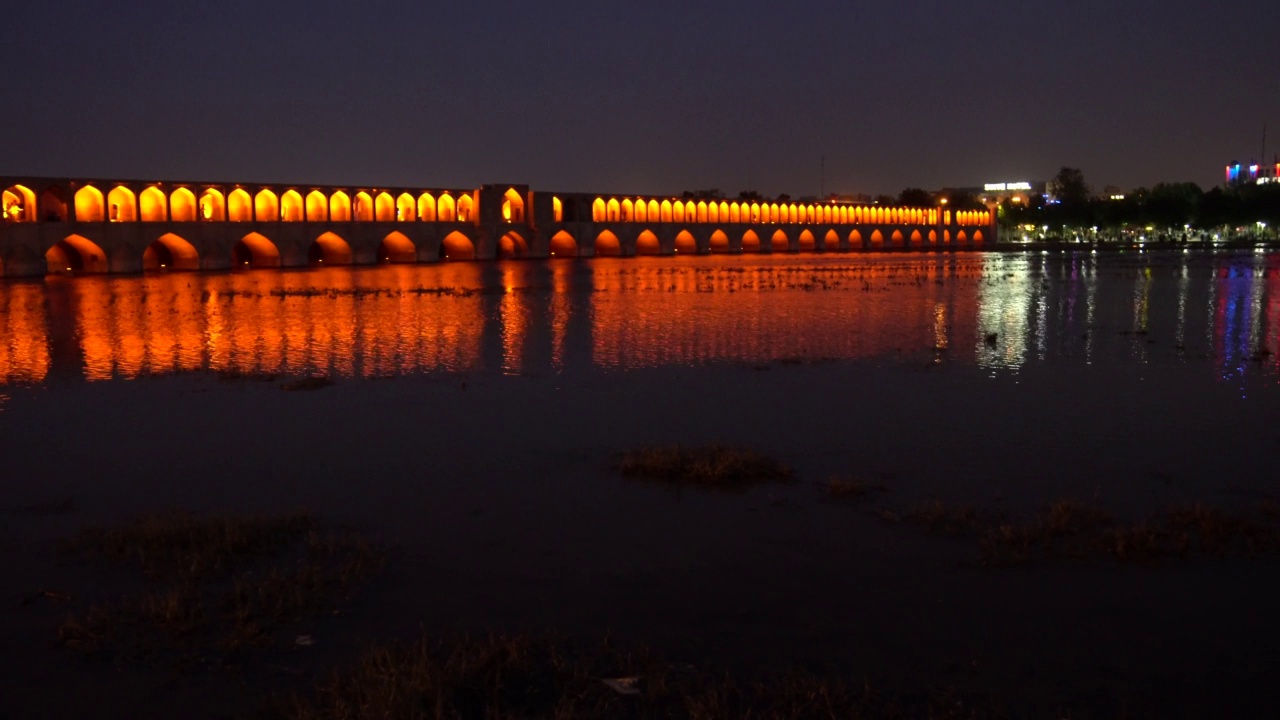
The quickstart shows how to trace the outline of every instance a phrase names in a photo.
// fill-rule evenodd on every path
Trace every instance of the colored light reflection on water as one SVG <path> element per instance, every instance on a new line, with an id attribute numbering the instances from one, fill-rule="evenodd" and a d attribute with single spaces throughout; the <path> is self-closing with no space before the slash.
<path id="1" fill-rule="evenodd" d="M 1280 254 L 969 254 L 944 255 L 787 256 L 646 258 L 337 268 L 309 271 L 49 278 L 42 282 L 0 282 L 0 384 L 29 384 L 68 378 L 104 380 L 195 370 L 374 377 L 418 372 L 540 374 L 729 362 L 758 364 L 782 360 L 867 360 L 975 365 L 1006 373 L 1036 362 L 1129 363 L 1208 361 L 1220 379 L 1280 375 Z"/>

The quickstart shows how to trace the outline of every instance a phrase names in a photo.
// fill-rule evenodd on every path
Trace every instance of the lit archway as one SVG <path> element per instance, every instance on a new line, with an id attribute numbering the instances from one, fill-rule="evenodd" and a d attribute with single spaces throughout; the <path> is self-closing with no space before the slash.
<path id="1" fill-rule="evenodd" d="M 984 238 L 981 230 L 975 230 L 974 234 L 972 239 L 974 243 L 979 243 L 983 242 Z"/>
<path id="2" fill-rule="evenodd" d="M 639 199 L 634 202 L 634 206 L 632 215 L 632 219 L 637 222 L 647 222 L 648 215 L 646 202 L 642 199 Z"/>
<path id="3" fill-rule="evenodd" d="M 855 229 L 850 232 L 848 239 L 848 244 L 850 249 L 859 249 L 863 247 L 863 238 L 860 232 Z"/>
<path id="4" fill-rule="evenodd" d="M 437 217 L 436 210 L 436 202 L 434 196 L 429 193 L 423 193 L 418 200 L 418 216 L 420 221 L 429 222 L 435 222 Z"/>
<path id="5" fill-rule="evenodd" d="M 473 218 L 473 200 L 470 194 L 460 196 L 457 203 L 457 221 L 462 222 L 471 222 Z"/>
<path id="6" fill-rule="evenodd" d="M 176 222 L 195 222 L 197 218 L 196 196 L 187 188 L 176 188 L 169 197 L 171 221 Z"/>
<path id="7" fill-rule="evenodd" d="M 502 210 L 502 214 L 504 221 L 514 223 L 522 223 L 524 220 L 524 214 L 525 208 L 524 201 L 520 194 L 513 188 L 509 188 L 504 195 Z"/>
<path id="8" fill-rule="evenodd" d="M 454 231 L 444 238 L 441 245 L 441 258 L 445 260 L 472 260 L 475 256 L 475 248 L 471 240 L 460 232 Z M 448 195 L 441 197 L 442 202 Z"/>
<path id="9" fill-rule="evenodd" d="M 611 198 L 606 205 L 606 222 L 619 222 L 621 219 L 621 215 L 620 204 L 616 198 Z"/>
<path id="10" fill-rule="evenodd" d="M 770 242 L 770 252 L 776 253 L 789 251 L 789 239 L 784 231 L 780 229 L 772 235 Z"/>
<path id="11" fill-rule="evenodd" d="M 730 252 L 730 242 L 728 236 L 722 231 L 718 229 L 710 235 L 709 249 L 711 253 L 726 253 Z"/>
<path id="12" fill-rule="evenodd" d="M 592 204 L 592 222 L 605 222 L 606 218 L 606 206 L 604 200 L 601 198 L 596 198 Z"/>
<path id="13" fill-rule="evenodd" d="M 696 218 L 696 222 L 701 223 L 706 223 L 709 219 L 709 214 L 708 207 L 705 201 L 699 201 L 695 207 Z"/>
<path id="14" fill-rule="evenodd" d="M 407 193 L 402 193 L 396 200 L 396 221 L 408 222 L 416 220 L 415 202 L 412 196 Z"/>
<path id="15" fill-rule="evenodd" d="M 446 193 L 440 196 L 437 206 L 437 216 L 441 222 L 457 222 L 457 215 L 456 204 L 452 196 Z"/>
<path id="16" fill-rule="evenodd" d="M 930 230 L 928 235 L 928 239 L 930 244 L 937 244 L 938 236 L 936 230 Z"/>
<path id="17" fill-rule="evenodd" d="M 74 196 L 75 219 L 80 222 L 100 222 L 105 219 L 104 208 L 104 199 L 102 193 L 93 186 L 84 186 L 77 191 Z"/>
<path id="18" fill-rule="evenodd" d="M 552 200 L 553 220 L 554 222 L 559 223 L 564 221 L 563 204 L 559 198 L 553 196 Z"/>
<path id="19" fill-rule="evenodd" d="M 107 269 L 106 253 L 97 244 L 79 235 L 68 236 L 49 249 L 45 254 L 47 271 L 51 273 L 70 273 L 74 272 L 93 273 L 105 273 Z"/>
<path id="20" fill-rule="evenodd" d="M 884 237 L 880 230 L 876 228 L 872 233 L 870 237 L 870 242 L 873 247 L 879 247 L 884 245 Z"/>
<path id="21" fill-rule="evenodd" d="M 798 238 L 798 249 L 802 252 L 814 252 L 816 249 L 816 240 L 812 233 L 807 229 L 803 229 Z"/>
<path id="22" fill-rule="evenodd" d="M 171 233 L 163 235 L 147 247 L 143 254 L 143 269 L 148 271 L 165 270 L 196 270 L 200 269 L 199 253 L 193 245 L 182 237 Z"/>
<path id="23" fill-rule="evenodd" d="M 307 220 L 311 222 L 323 222 L 328 220 L 329 205 L 328 200 L 323 193 L 317 190 L 314 190 L 307 194 L 305 202 L 306 216 Z"/>
<path id="24" fill-rule="evenodd" d="M 349 196 L 344 191 L 338 190 L 333 193 L 330 197 L 329 204 L 329 220 L 332 222 L 349 222 L 351 219 L 351 205 Z"/>
<path id="25" fill-rule="evenodd" d="M 741 215 L 738 203 L 734 203 L 730 204 L 728 213 L 728 222 L 732 224 L 740 223 Z"/>
<path id="26" fill-rule="evenodd" d="M 36 218 L 37 208 L 34 192 L 22 185 L 14 185 L 4 190 L 0 197 L 0 211 L 5 222 L 34 222 Z"/>
<path id="27" fill-rule="evenodd" d="M 675 238 L 675 244 L 674 248 L 676 253 L 697 254 L 698 249 L 696 240 L 691 233 L 686 230 L 682 230 Z"/>
<path id="28" fill-rule="evenodd" d="M 352 251 L 349 244 L 341 237 L 331 232 L 325 232 L 315 239 L 308 249 L 308 265 L 316 266 L 350 265 L 352 257 Z"/>
<path id="29" fill-rule="evenodd" d="M 164 193 L 153 185 L 144 189 L 139 196 L 142 222 L 164 222 L 168 220 L 167 203 Z"/>
<path id="30" fill-rule="evenodd" d="M 280 217 L 282 221 L 289 222 L 301 222 L 305 220 L 305 210 L 302 197 L 297 191 L 290 189 L 281 196 L 280 203 Z"/>
<path id="31" fill-rule="evenodd" d="M 107 198 L 108 206 L 108 219 L 113 222 L 133 222 L 137 220 L 137 210 L 135 194 L 125 186 L 117 186 L 110 191 Z"/>
<path id="32" fill-rule="evenodd" d="M 673 211 L 671 202 L 668 200 L 663 200 L 660 206 L 660 222 L 665 223 L 672 222 L 673 216 Z M 650 217 L 652 218 L 652 213 Z"/>
<path id="33" fill-rule="evenodd" d="M 559 231 L 550 239 L 549 248 L 549 252 L 552 257 L 576 257 L 578 254 L 578 248 L 577 243 L 571 235 L 564 231 Z"/>
<path id="34" fill-rule="evenodd" d="M 920 231 L 917 229 L 912 231 L 910 238 L 910 242 L 913 246 L 916 245 L 923 245 L 923 236 Z"/>
<path id="35" fill-rule="evenodd" d="M 255 201 L 256 220 L 259 222 L 278 222 L 281 218 L 278 199 L 274 192 L 268 189 L 263 189 L 256 194 Z"/>
<path id="36" fill-rule="evenodd" d="M 823 240 L 823 251 L 835 251 L 839 249 L 839 237 L 833 228 L 827 232 Z"/>
<path id="37" fill-rule="evenodd" d="M 253 219 L 253 214 L 252 201 L 248 193 L 244 189 L 237 188 L 230 193 L 228 197 L 228 216 L 231 222 L 251 222 Z"/>
<path id="38" fill-rule="evenodd" d="M 672 222 L 681 223 L 685 222 L 686 217 L 684 204 L 680 201 L 673 201 L 671 220 Z"/>
<path id="39" fill-rule="evenodd" d="M 660 254 L 661 250 L 660 242 L 654 233 L 646 229 L 639 234 L 636 241 L 636 255 L 656 255 Z"/>
<path id="40" fill-rule="evenodd" d="M 385 192 L 381 192 L 375 197 L 374 204 L 375 216 L 378 222 L 393 222 L 396 218 L 396 209 L 395 202 L 391 195 Z"/>
<path id="41" fill-rule="evenodd" d="M 498 246 L 498 257 L 501 259 L 515 259 L 527 257 L 528 252 L 527 243 L 521 235 L 515 232 L 508 232 L 500 238 Z"/>
<path id="42" fill-rule="evenodd" d="M 631 199 L 624 199 L 621 204 L 621 218 L 623 222 L 632 222 L 635 220 L 634 213 L 634 205 Z"/>
<path id="43" fill-rule="evenodd" d="M 280 267 L 280 257 L 278 249 L 271 241 L 261 234 L 254 232 L 245 236 L 232 247 L 232 268 L 241 268 Z"/>
<path id="44" fill-rule="evenodd" d="M 743 252 L 760 252 L 762 244 L 758 235 L 752 230 L 747 230 L 742 237 L 742 244 L 741 248 Z"/>
<path id="45" fill-rule="evenodd" d="M 417 257 L 416 247 L 412 241 L 402 233 L 395 231 L 387 235 L 381 242 L 377 251 L 378 261 L 382 263 L 412 263 L 416 261 Z"/>
<path id="46" fill-rule="evenodd" d="M 652 199 L 648 201 L 647 214 L 647 222 L 660 222 L 661 211 L 659 203 L 656 199 Z"/>
<path id="47" fill-rule="evenodd" d="M 206 221 L 214 221 L 221 222 L 226 220 L 226 210 L 224 197 L 220 191 L 211 188 L 205 190 L 201 196 L 199 205 L 200 209 L 200 218 Z"/>
<path id="48" fill-rule="evenodd" d="M 956 236 L 956 243 L 967 243 L 967 238 L 966 231 L 960 229 Z"/>
<path id="49" fill-rule="evenodd" d="M 352 215 L 355 221 L 368 222 L 374 220 L 374 211 L 372 198 L 365 191 L 358 191 L 354 196 L 352 204 Z"/>
<path id="50" fill-rule="evenodd" d="M 595 256 L 621 256 L 621 245 L 619 240 L 615 234 L 608 230 L 603 230 L 597 237 L 594 244 L 594 252 Z"/>

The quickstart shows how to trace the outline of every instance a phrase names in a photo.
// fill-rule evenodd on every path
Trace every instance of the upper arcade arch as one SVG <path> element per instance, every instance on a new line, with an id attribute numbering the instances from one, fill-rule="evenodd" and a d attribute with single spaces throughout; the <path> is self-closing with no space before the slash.
<path id="1" fill-rule="evenodd" d="M 168 218 L 167 199 L 163 191 L 154 186 L 149 186 L 143 190 L 139 197 L 142 222 L 166 222 Z"/>
<path id="2" fill-rule="evenodd" d="M 323 193 L 317 190 L 313 190 L 305 197 L 305 209 L 307 221 L 312 222 L 324 222 L 328 220 L 329 212 L 329 205 L 328 200 Z"/>
<path id="3" fill-rule="evenodd" d="M 365 191 L 358 191 L 355 195 L 352 202 L 352 216 L 355 221 L 368 222 L 374 220 L 374 210 L 372 198 Z"/>
<path id="4" fill-rule="evenodd" d="M 472 220 L 473 202 L 471 195 L 465 194 L 459 197 L 457 205 L 457 222 L 469 222 Z"/>
<path id="5" fill-rule="evenodd" d="M 437 216 L 440 222 L 453 222 L 457 221 L 457 211 L 455 201 L 452 196 L 447 193 L 442 193 L 437 204 Z"/>
<path id="6" fill-rule="evenodd" d="M 286 222 L 301 222 L 305 220 L 305 210 L 302 197 L 296 190 L 290 189 L 283 194 L 280 199 L 280 220 Z"/>
<path id="7" fill-rule="evenodd" d="M 349 196 L 344 191 L 338 190 L 333 193 L 329 199 L 329 220 L 332 222 L 349 222 L 351 219 L 351 204 Z"/>
<path id="8" fill-rule="evenodd" d="M 137 220 L 137 207 L 135 195 L 130 189 L 124 186 L 117 186 L 110 191 L 107 196 L 108 208 L 108 219 L 113 222 L 133 222 Z"/>
<path id="9" fill-rule="evenodd" d="M 67 195 L 63 188 L 56 186 L 50 186 L 42 192 L 38 201 L 40 219 L 47 222 L 64 222 L 70 219 L 68 213 Z"/>
<path id="10" fill-rule="evenodd" d="M 396 200 L 396 221 L 409 222 L 416 220 L 416 211 L 415 202 L 412 196 L 407 193 L 402 193 Z"/>
<path id="11" fill-rule="evenodd" d="M 376 220 L 380 222 L 392 222 L 396 220 L 397 215 L 395 201 L 390 194 L 381 191 L 374 200 L 374 210 Z"/>
<path id="12" fill-rule="evenodd" d="M 437 217 L 436 201 L 434 197 L 431 193 L 423 193 L 419 196 L 417 207 L 419 220 L 427 222 L 435 222 Z"/>
<path id="13" fill-rule="evenodd" d="M 226 210 L 224 197 L 220 191 L 211 188 L 205 190 L 201 195 L 199 203 L 199 207 L 200 217 L 207 221 L 214 221 L 221 222 L 226 220 Z"/>
<path id="14" fill-rule="evenodd" d="M 37 204 L 34 192 L 23 185 L 13 185 L 2 192 L 0 203 L 0 219 L 6 222 L 35 222 L 37 218 Z"/>
<path id="15" fill-rule="evenodd" d="M 262 189 L 257 194 L 255 198 L 255 219 L 260 222 L 275 222 L 281 219 L 278 199 L 274 192 L 268 189 Z"/>
<path id="16" fill-rule="evenodd" d="M 525 212 L 525 207 L 524 200 L 518 192 L 513 188 L 509 188 L 505 193 L 503 199 L 503 203 L 501 211 L 503 220 L 510 223 L 520 223 L 524 222 Z"/>
<path id="17" fill-rule="evenodd" d="M 229 195 L 227 200 L 228 206 L 228 219 L 233 222 L 251 222 L 253 218 L 252 200 L 247 191 L 241 188 L 236 188 Z"/>
<path id="18" fill-rule="evenodd" d="M 189 188 L 179 187 L 174 190 L 169 197 L 170 211 L 170 219 L 174 222 L 197 222 L 197 207 L 195 195 Z"/>

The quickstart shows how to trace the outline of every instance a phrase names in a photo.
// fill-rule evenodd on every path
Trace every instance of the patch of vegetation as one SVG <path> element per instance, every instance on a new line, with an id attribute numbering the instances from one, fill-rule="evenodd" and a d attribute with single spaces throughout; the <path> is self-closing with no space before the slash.
<path id="1" fill-rule="evenodd" d="M 737 489 L 756 484 L 775 482 L 789 482 L 792 478 L 792 470 L 777 461 L 752 450 L 714 444 L 689 448 L 681 445 L 647 447 L 626 452 L 622 456 L 620 471 L 626 476 L 665 481 L 675 483 L 726 489 Z"/>
<path id="2" fill-rule="evenodd" d="M 64 645 L 86 652 L 104 651 L 181 666 L 216 660 L 233 661 L 248 651 L 290 645 L 286 627 L 320 615 L 331 614 L 383 568 L 386 554 L 355 531 L 325 527 L 305 513 L 276 516 L 200 516 L 184 512 L 166 512 L 142 517 L 117 528 L 90 528 L 60 542 L 59 553 L 66 560 L 101 561 L 137 572 L 145 584 L 135 592 L 121 597 L 102 599 L 70 614 L 58 631 Z"/>
<path id="3" fill-rule="evenodd" d="M 596 647 L 580 647 L 558 638 L 492 635 L 479 638 L 421 639 L 412 644 L 371 648 L 350 670 L 338 672 L 318 684 L 315 696 L 295 696 L 275 709 L 277 716 L 291 720 L 474 718 L 501 720 L 548 718 L 582 720 L 630 718 L 688 718 L 692 720 L 731 718 L 983 718 L 1003 716 L 982 699 L 961 697 L 950 691 L 910 697 L 891 697 L 875 694 L 864 679 L 823 677 L 800 671 L 741 680 L 724 673 L 664 662 L 645 651 L 628 652 L 606 643 Z"/>

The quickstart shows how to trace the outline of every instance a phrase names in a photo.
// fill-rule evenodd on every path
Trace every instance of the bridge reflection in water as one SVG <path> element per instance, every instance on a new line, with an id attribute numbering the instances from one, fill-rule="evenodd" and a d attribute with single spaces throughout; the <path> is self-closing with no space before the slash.
<path id="1" fill-rule="evenodd" d="M 1224 377 L 1276 371 L 1280 351 L 1280 255 L 1131 256 L 963 254 L 905 256 L 692 258 L 423 265 L 204 275 L 186 274 L 60 278 L 0 285 L 0 384 L 35 383 L 52 378 L 110 379 L 195 370 L 374 377 L 421 372 L 539 374 L 728 362 L 755 364 L 787 359 L 945 362 L 1011 369 L 1042 362 L 1145 362 L 1210 358 Z"/>

